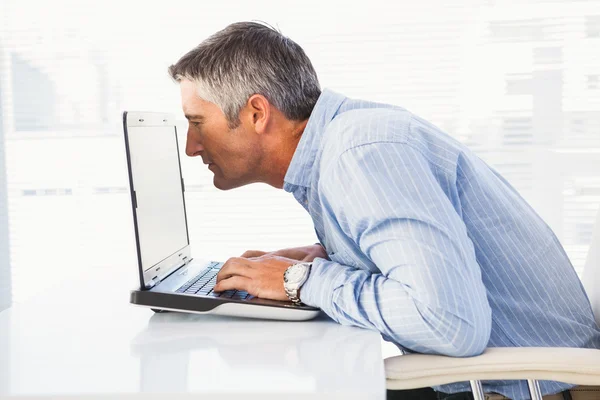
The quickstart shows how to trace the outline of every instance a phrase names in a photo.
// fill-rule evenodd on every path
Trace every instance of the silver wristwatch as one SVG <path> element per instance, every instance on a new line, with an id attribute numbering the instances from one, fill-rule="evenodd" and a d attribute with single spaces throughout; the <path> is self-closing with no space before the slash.
<path id="1" fill-rule="evenodd" d="M 287 268 L 284 274 L 284 289 L 289 299 L 295 304 L 301 303 L 298 293 L 301 287 L 306 281 L 308 278 L 312 264 L 311 262 L 300 262 L 302 263 L 295 264 Z"/>

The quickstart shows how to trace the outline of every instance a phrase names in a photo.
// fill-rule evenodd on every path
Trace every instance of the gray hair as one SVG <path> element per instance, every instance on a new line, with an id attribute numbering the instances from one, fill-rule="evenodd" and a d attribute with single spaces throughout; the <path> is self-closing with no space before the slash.
<path id="1" fill-rule="evenodd" d="M 232 129 L 239 125 L 239 113 L 253 94 L 264 95 L 287 119 L 299 121 L 309 117 L 321 93 L 316 73 L 310 60 L 299 45 L 272 27 L 254 22 L 238 22 L 230 25 L 211 36 L 185 55 L 175 64 L 169 67 L 169 73 L 174 80 L 187 79 L 197 84 L 199 97 L 220 107 Z"/>

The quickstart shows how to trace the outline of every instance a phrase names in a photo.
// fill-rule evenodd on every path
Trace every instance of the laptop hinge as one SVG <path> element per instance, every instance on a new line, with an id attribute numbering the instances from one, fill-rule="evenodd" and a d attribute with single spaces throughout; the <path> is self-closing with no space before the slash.
<path id="1" fill-rule="evenodd" d="M 146 289 L 150 289 L 157 285 L 160 281 L 158 281 L 156 275 L 154 278 L 147 282 L 146 287 Z"/>
<path id="2" fill-rule="evenodd" d="M 186 257 L 183 257 L 183 263 L 176 267 L 172 269 L 172 271 L 167 275 L 163 277 L 162 278 L 162 279 L 157 276 L 153 277 L 150 281 L 148 281 L 146 285 L 146 289 L 150 289 L 156 286 L 163 280 L 167 278 L 175 272 L 179 270 L 181 268 L 188 264 L 192 261 L 192 258 L 188 259 L 187 255 Z"/>

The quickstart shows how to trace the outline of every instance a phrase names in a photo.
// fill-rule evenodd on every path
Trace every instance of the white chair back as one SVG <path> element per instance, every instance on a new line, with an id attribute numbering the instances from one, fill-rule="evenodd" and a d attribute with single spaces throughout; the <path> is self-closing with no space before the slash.
<path id="1" fill-rule="evenodd" d="M 600 212 L 599 210 L 596 220 L 593 231 L 592 241 L 583 272 L 582 281 L 583 285 L 590 300 L 597 324 L 600 326 Z"/>

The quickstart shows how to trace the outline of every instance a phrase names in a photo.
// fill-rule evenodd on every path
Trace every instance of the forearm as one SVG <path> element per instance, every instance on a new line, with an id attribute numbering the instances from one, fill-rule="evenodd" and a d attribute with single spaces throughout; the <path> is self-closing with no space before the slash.
<path id="1" fill-rule="evenodd" d="M 375 274 L 322 259 L 315 259 L 309 279 L 302 288 L 301 299 L 306 304 L 319 307 L 334 320 L 345 325 L 352 325 L 377 330 L 388 339 L 415 352 L 441 354 L 456 356 L 467 356 L 480 353 L 485 347 L 489 338 L 491 321 L 487 301 L 483 304 L 473 304 L 480 300 L 477 295 L 467 290 L 461 291 L 466 295 L 456 299 L 457 303 L 442 303 L 439 297 L 426 295 L 381 274 Z M 460 287 L 450 289 L 460 291 Z M 463 284 L 468 287 L 469 282 Z"/>

